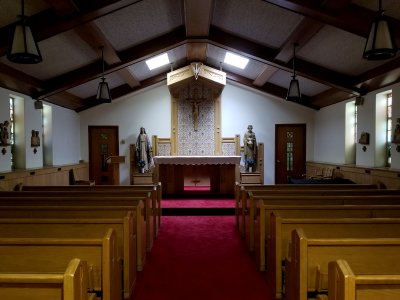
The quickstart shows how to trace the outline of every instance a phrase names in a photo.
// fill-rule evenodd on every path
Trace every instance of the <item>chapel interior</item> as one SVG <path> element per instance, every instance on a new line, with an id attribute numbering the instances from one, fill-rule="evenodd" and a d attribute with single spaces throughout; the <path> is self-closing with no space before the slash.
<path id="1" fill-rule="evenodd" d="M 180 209 L 163 206 L 170 199 L 185 208 L 192 199 L 227 200 L 231 205 L 211 213 L 231 216 L 238 237 L 251 257 L 256 276 L 268 277 L 268 291 L 263 299 L 308 300 L 343 300 L 396 298 L 400 289 L 400 267 L 389 260 L 399 251 L 398 211 L 400 180 L 400 1 L 396 0 L 110 0 L 0 0 L 0 208 L 0 250 L 13 239 L 31 238 L 48 239 L 41 244 L 52 243 L 67 230 L 57 224 L 74 216 L 76 225 L 68 239 L 90 238 L 93 245 L 107 244 L 108 266 L 87 265 L 86 258 L 68 260 L 69 286 L 78 286 L 69 299 L 93 300 L 136 299 L 137 286 L 162 232 L 163 217 L 174 215 Z M 305 239 L 311 244 L 371 243 L 379 245 L 365 250 L 366 261 L 372 261 L 375 250 L 382 260 L 381 268 L 367 269 L 365 261 L 352 263 L 354 248 L 346 258 L 327 262 L 318 256 L 308 274 L 308 286 L 298 264 Z M 57 282 L 56 293 L 68 293 L 59 275 L 51 275 L 50 263 L 44 278 L 22 279 L 24 255 L 17 264 L 9 253 L 20 254 L 11 246 L 4 251 L 7 263 L 0 270 L 0 280 L 23 283 L 45 280 L 47 284 Z M 344 298 L 341 283 L 346 287 L 353 283 L 355 293 L 366 293 L 373 284 L 372 298 Z M 89 219 L 97 219 L 92 223 L 116 222 L 115 228 L 101 233 L 85 227 Z M 12 229 L 13 224 L 33 222 L 54 224 L 51 229 Z M 7 300 L 20 293 L 18 288 L 4 294 Z M 44 251 L 38 250 L 37 257 L 46 261 Z M 68 256 L 68 250 L 60 249 L 60 256 Z M 369 286 L 359 292 L 357 284 Z M 32 266 L 41 270 L 46 263 Z M 272 229 L 286 237 L 275 236 Z"/>

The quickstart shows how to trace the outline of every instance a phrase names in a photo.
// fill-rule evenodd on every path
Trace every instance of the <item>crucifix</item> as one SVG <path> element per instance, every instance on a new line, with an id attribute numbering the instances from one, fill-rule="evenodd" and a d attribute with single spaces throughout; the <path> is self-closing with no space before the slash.
<path id="1" fill-rule="evenodd" d="M 194 131 L 196 131 L 198 130 L 199 112 L 199 106 L 200 102 L 196 101 L 192 101 L 192 111 L 194 127 Z"/>

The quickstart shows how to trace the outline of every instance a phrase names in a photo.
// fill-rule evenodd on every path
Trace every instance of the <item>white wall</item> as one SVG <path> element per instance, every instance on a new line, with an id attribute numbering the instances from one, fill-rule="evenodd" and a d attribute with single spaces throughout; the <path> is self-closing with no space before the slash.
<path id="1" fill-rule="evenodd" d="M 6 90 L 2 88 L 0 88 L 0 123 L 2 123 L 7 120 L 10 121 L 9 104 L 9 91 Z M 0 172 L 4 172 L 12 170 L 11 169 L 11 146 L 0 146 Z M 4 155 L 1 151 L 4 149 L 5 153 Z M 10 130 L 8 127 L 8 131 Z"/>
<path id="2" fill-rule="evenodd" d="M 221 110 L 222 114 L 221 118 L 222 134 L 223 137 L 231 137 L 239 133 L 241 137 L 241 144 L 243 144 L 243 136 L 246 131 L 249 124 L 253 125 L 253 130 L 256 134 L 257 142 L 264 142 L 264 184 L 273 184 L 275 181 L 275 124 L 294 124 L 305 123 L 307 127 L 307 140 L 306 159 L 309 160 L 313 158 L 313 136 L 315 111 L 306 107 L 261 93 L 254 89 L 246 88 L 237 84 L 228 83 L 224 89 L 221 98 Z"/>
<path id="3" fill-rule="evenodd" d="M 252 123 L 258 142 L 263 142 L 265 146 L 265 183 L 274 183 L 274 154 L 275 124 L 294 123 L 307 123 L 307 159 L 313 159 L 313 139 L 312 134 L 315 111 L 296 104 L 273 98 L 259 92 L 228 83 L 221 96 L 221 122 L 222 128 L 221 133 L 223 137 L 232 137 L 239 133 L 242 139 L 248 125 Z M 150 136 L 155 135 L 162 137 L 169 138 L 171 133 L 171 109 L 170 94 L 165 82 L 157 86 L 119 99 L 110 104 L 103 104 L 80 113 L 81 123 L 81 144 L 82 158 L 88 161 L 88 125 L 119 125 L 120 155 L 126 155 L 125 164 L 120 164 L 120 184 L 129 184 L 129 144 L 135 142 L 141 126 L 145 127 L 147 132 Z"/>
<path id="4" fill-rule="evenodd" d="M 15 125 L 16 150 L 14 154 L 14 160 L 18 169 L 31 169 L 42 168 L 44 164 L 43 153 L 44 146 L 42 120 L 42 110 L 34 109 L 34 101 L 31 97 L 8 90 L 0 88 L 0 121 L 9 120 L 9 96 L 15 97 Z M 51 108 L 51 118 L 49 118 L 51 124 L 47 124 L 49 130 L 46 133 L 46 143 L 50 143 L 49 148 L 53 150 L 44 155 L 51 155 L 45 160 L 53 165 L 63 165 L 67 164 L 78 163 L 80 159 L 80 119 L 78 114 L 71 110 L 50 104 L 48 104 Z M 3 156 L 0 151 L 0 172 L 6 172 L 11 171 L 11 151 L 10 146 L 6 147 L 7 153 Z M 34 148 L 31 147 L 31 140 L 32 130 L 39 131 L 39 136 L 41 140 L 40 146 L 36 148 L 37 152 L 34 154 Z"/>
<path id="5" fill-rule="evenodd" d="M 384 148 L 385 138 L 384 131 L 385 123 L 382 119 L 382 115 L 385 108 L 376 101 L 382 96 L 380 94 L 392 89 L 393 99 L 392 114 L 393 122 L 392 129 L 395 125 L 396 119 L 400 117 L 400 105 L 398 100 L 400 97 L 400 84 L 396 84 L 370 93 L 364 96 L 364 105 L 358 106 L 357 137 L 359 139 L 362 132 L 368 132 L 370 135 L 370 144 L 366 146 L 366 151 L 363 151 L 363 145 L 356 143 L 356 165 L 367 167 L 382 167 L 384 163 L 385 152 Z M 344 149 L 345 133 L 344 129 L 345 119 L 345 102 L 341 102 L 324 108 L 317 112 L 315 120 L 314 143 L 314 161 L 343 164 L 345 156 Z M 400 154 L 395 150 L 396 145 L 392 143 L 392 162 L 391 169 L 400 169 Z"/>
<path id="6" fill-rule="evenodd" d="M 314 127 L 315 129 L 313 133 L 314 137 L 314 154 L 313 161 L 344 164 L 345 156 L 345 112 L 346 104 L 343 102 L 320 109 L 316 114 Z"/>
<path id="7" fill-rule="evenodd" d="M 392 128 L 394 129 L 396 125 L 398 117 L 399 119 L 400 117 L 400 100 L 399 102 L 400 96 L 400 84 L 399 84 L 392 86 L 392 100 L 393 98 L 392 105 L 393 113 L 392 118 L 393 116 L 393 123 Z M 400 169 L 400 152 L 397 152 L 396 149 L 397 145 L 396 144 L 392 144 L 392 162 L 391 167 L 394 169 Z"/>
<path id="8" fill-rule="evenodd" d="M 120 164 L 120 184 L 130 184 L 129 155 L 129 145 L 135 143 L 139 133 L 140 127 L 144 127 L 149 136 L 157 135 L 160 137 L 170 137 L 171 127 L 171 102 L 166 82 L 162 83 L 151 88 L 142 90 L 138 92 L 113 101 L 111 104 L 103 104 L 84 111 L 80 113 L 81 127 L 80 125 L 81 135 L 81 151 L 82 159 L 88 162 L 88 126 L 119 126 L 119 137 L 120 143 L 119 147 L 120 155 L 126 157 L 124 164 Z"/>
<path id="9" fill-rule="evenodd" d="M 80 146 L 81 136 L 80 117 L 75 111 L 69 110 L 55 105 L 51 105 L 52 109 L 52 134 L 51 138 L 53 142 L 52 145 L 53 165 L 62 165 L 74 163 L 78 163 L 81 158 L 81 150 Z"/>

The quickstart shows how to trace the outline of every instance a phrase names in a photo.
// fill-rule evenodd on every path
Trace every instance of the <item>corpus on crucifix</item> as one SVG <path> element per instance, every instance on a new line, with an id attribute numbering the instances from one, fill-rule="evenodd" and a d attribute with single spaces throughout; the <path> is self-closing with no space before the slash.
<path id="1" fill-rule="evenodd" d="M 196 131 L 198 130 L 199 116 L 199 106 L 200 102 L 196 101 L 192 101 L 192 113 L 193 117 L 194 131 Z"/>

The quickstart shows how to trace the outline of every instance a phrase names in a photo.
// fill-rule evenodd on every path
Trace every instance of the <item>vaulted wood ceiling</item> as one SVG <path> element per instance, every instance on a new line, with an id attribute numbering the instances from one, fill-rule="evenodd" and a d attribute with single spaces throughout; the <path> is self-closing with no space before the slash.
<path id="1" fill-rule="evenodd" d="M 25 13 L 38 41 L 44 62 L 33 65 L 24 65 L 12 63 L 5 58 L 14 24 L 21 11 L 20 2 L 13 0 L 0 1 L 0 86 L 77 111 L 81 111 L 100 104 L 94 100 L 102 70 L 100 47 L 104 47 L 104 53 L 106 80 L 110 86 L 113 100 L 165 80 L 169 71 L 196 61 L 227 72 L 227 80 L 242 84 L 280 98 L 284 101 L 292 73 L 293 44 L 298 43 L 295 63 L 303 98 L 299 104 L 317 109 L 355 97 L 400 81 L 400 56 L 387 61 L 366 61 L 361 56 L 371 23 L 378 9 L 378 0 L 246 0 L 123 0 L 119 1 L 111 0 L 86 1 L 82 0 L 25 0 Z M 400 46 L 400 0 L 387 0 L 382 2 L 390 23 L 396 44 Z M 222 63 L 226 50 L 248 57 L 250 61 L 246 69 L 241 70 Z M 167 51 L 172 65 L 149 71 L 145 64 L 145 60 Z"/>

